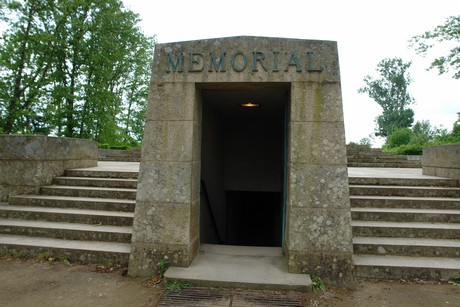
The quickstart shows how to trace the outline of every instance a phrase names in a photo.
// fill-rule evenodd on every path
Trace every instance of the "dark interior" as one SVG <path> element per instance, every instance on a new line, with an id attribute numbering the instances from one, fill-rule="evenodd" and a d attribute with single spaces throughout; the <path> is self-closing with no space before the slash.
<path id="1" fill-rule="evenodd" d="M 283 83 L 265 84 L 234 85 L 230 87 L 209 86 L 201 89 L 202 115 L 201 170 L 202 187 L 201 192 L 200 223 L 200 243 L 252 246 L 281 246 L 282 234 L 285 145 L 285 116 L 289 100 L 289 85 Z M 259 103 L 259 108 L 244 108 L 239 105 L 245 102 Z"/>

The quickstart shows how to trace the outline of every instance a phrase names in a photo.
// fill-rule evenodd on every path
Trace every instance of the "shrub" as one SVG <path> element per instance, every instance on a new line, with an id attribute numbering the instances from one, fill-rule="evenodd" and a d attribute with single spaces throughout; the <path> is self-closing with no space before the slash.
<path id="1" fill-rule="evenodd" d="M 400 128 L 395 130 L 388 136 L 385 144 L 385 148 L 389 149 L 397 147 L 404 145 L 409 144 L 410 141 L 414 134 L 411 129 L 407 128 Z"/>
<path id="2" fill-rule="evenodd" d="M 389 149 L 388 151 L 392 152 L 397 155 L 422 155 L 424 145 L 422 144 L 407 144 Z"/>

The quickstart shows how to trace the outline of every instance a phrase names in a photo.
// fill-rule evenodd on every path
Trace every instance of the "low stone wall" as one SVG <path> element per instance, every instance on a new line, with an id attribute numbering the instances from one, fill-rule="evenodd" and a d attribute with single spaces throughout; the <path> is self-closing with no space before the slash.
<path id="1" fill-rule="evenodd" d="M 423 153 L 422 163 L 423 169 L 423 174 L 427 175 L 445 177 L 449 178 L 460 179 L 460 144 L 448 144 L 446 145 L 442 145 L 426 147 L 424 148 Z"/>
<path id="2" fill-rule="evenodd" d="M 9 195 L 26 194 L 38 193 L 40 186 L 52 184 L 53 177 L 63 175 L 65 169 L 88 167 L 96 166 L 98 155 L 97 142 L 79 139 L 64 138 L 43 136 L 0 135 L 0 201 L 7 201 Z"/>

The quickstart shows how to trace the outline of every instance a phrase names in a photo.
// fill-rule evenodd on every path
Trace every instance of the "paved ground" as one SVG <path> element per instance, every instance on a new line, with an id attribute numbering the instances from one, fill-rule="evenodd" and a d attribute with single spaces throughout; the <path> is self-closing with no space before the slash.
<path id="1" fill-rule="evenodd" d="M 422 168 L 392 168 L 358 167 L 348 167 L 348 172 L 350 177 L 366 177 L 389 178 L 428 178 L 426 179 L 435 178 L 442 178 L 440 177 L 428 176 L 422 174 Z M 84 169 L 89 169 L 109 171 L 132 171 L 134 172 L 139 171 L 140 162 L 121 162 L 99 161 L 97 167 L 87 168 Z"/>
<path id="2" fill-rule="evenodd" d="M 234 306 L 389 306 L 460 306 L 460 288 L 447 284 L 408 283 L 392 282 L 366 282 L 358 283 L 356 290 L 331 289 L 325 293 L 273 292 L 233 290 L 186 289 L 184 293 L 170 292 L 165 294 L 164 285 L 150 286 L 147 279 L 124 277 L 125 269 L 119 268 L 106 272 L 101 267 L 81 265 L 67 265 L 60 261 L 15 260 L 4 256 L 0 261 L 0 306 L 14 307 L 19 306 L 111 306 Z M 185 300 L 186 305 L 178 305 Z M 279 303 L 270 305 L 274 300 Z"/>

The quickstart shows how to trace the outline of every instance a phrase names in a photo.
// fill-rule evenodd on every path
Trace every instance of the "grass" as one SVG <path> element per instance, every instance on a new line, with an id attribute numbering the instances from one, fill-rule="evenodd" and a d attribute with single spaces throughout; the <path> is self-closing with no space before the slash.
<path id="1" fill-rule="evenodd" d="M 316 293 L 320 290 L 323 292 L 325 292 L 327 291 L 327 287 L 323 281 L 322 281 L 320 277 L 316 277 L 312 279 L 312 285 L 311 287 L 313 292 Z"/>
<path id="2" fill-rule="evenodd" d="M 183 281 L 168 281 L 166 286 L 166 290 L 172 292 L 176 292 L 181 290 L 181 289 L 190 287 L 193 285 L 189 282 Z"/>

